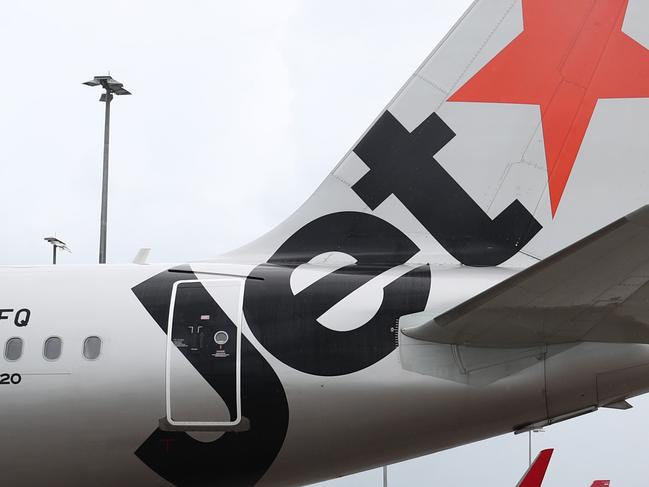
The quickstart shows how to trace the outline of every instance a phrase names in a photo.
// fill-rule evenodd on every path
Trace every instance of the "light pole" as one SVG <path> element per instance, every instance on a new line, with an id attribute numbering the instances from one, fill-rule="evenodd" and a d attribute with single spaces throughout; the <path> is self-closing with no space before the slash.
<path id="1" fill-rule="evenodd" d="M 57 249 L 66 250 L 64 251 L 71 252 L 70 250 L 64 242 L 55 237 L 47 237 L 43 239 L 51 244 L 53 248 L 53 253 L 52 264 L 55 265 L 57 264 Z"/>
<path id="2" fill-rule="evenodd" d="M 387 469 L 387 465 L 384 465 L 382 470 L 383 472 L 383 487 L 387 487 L 388 485 L 388 478 Z"/>
<path id="3" fill-rule="evenodd" d="M 104 76 L 95 76 L 92 80 L 82 83 L 88 86 L 102 86 L 106 92 L 102 94 L 99 101 L 105 103 L 104 143 L 103 150 L 102 194 L 101 201 L 100 234 L 99 261 L 100 265 L 106 263 L 106 242 L 107 220 L 108 186 L 109 137 L 110 121 L 110 104 L 114 95 L 130 95 L 131 93 L 124 88 L 123 84 L 113 79 L 110 75 Z"/>
<path id="4" fill-rule="evenodd" d="M 542 428 L 538 428 L 538 429 L 529 430 L 528 433 L 528 462 L 530 467 L 531 467 L 532 459 L 532 433 L 542 433 L 546 431 Z"/>

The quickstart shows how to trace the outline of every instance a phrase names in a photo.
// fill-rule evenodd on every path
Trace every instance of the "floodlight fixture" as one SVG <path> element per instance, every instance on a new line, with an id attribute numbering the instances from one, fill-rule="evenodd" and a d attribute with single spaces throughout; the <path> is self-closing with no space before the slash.
<path id="1" fill-rule="evenodd" d="M 107 222 L 108 186 L 109 144 L 110 120 L 110 104 L 114 95 L 132 95 L 129 91 L 125 89 L 123 83 L 114 79 L 109 75 L 100 75 L 82 84 L 92 87 L 101 86 L 105 91 L 101 96 L 99 101 L 105 103 L 104 141 L 103 154 L 102 188 L 100 226 L 100 237 L 99 260 L 100 264 L 106 263 L 106 244 Z"/>
<path id="2" fill-rule="evenodd" d="M 97 86 L 101 86 L 105 89 L 107 94 L 126 95 L 132 95 L 129 91 L 125 89 L 123 83 L 120 82 L 114 79 L 109 75 L 103 76 L 95 76 L 93 79 L 83 83 L 85 85 L 93 87 Z M 105 101 L 104 99 L 99 101 Z"/>
<path id="3" fill-rule="evenodd" d="M 51 244 L 53 248 L 53 260 L 52 262 L 54 266 L 57 262 L 57 250 L 60 249 L 67 252 L 71 253 L 71 251 L 64 242 L 59 239 L 55 237 L 47 237 L 43 239 Z"/>

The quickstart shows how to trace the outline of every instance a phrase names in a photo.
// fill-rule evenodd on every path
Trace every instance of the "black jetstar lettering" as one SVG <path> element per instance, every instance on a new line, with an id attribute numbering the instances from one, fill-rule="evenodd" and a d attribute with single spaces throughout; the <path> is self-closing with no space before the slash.
<path id="1" fill-rule="evenodd" d="M 477 204 L 434 158 L 435 154 L 456 135 L 437 114 L 433 113 L 411 133 L 387 110 L 353 150 L 370 169 L 352 188 L 370 208 L 374 209 L 393 193 L 450 254 L 463 264 L 471 266 L 492 266 L 501 264 L 519 251 L 542 227 L 528 210 L 517 199 L 493 220 Z"/>
<path id="2" fill-rule="evenodd" d="M 242 414 L 250 423 L 249 431 L 227 432 L 212 442 L 200 442 L 184 432 L 172 432 L 156 429 L 135 453 L 150 468 L 171 483 L 178 486 L 210 485 L 247 487 L 255 485 L 271 465 L 283 443 L 288 425 L 288 406 L 284 390 L 278 377 L 268 363 L 246 338 L 242 336 L 241 349 L 241 397 Z M 172 288 L 175 281 L 197 279 L 188 267 L 176 269 L 184 272 L 162 272 L 132 289 L 134 293 L 162 330 L 166 334 Z M 206 290 L 197 282 L 190 293 L 180 298 L 183 305 L 181 313 L 192 322 L 201 321 L 201 314 L 207 312 L 211 319 L 220 319 L 220 328 L 227 319 L 225 328 L 235 334 L 235 326 Z M 232 394 L 232 373 L 222 370 L 217 373 L 212 369 L 203 367 L 205 363 L 200 356 L 195 359 L 188 359 L 201 375 L 225 401 L 231 411 L 235 400 Z"/>
<path id="3" fill-rule="evenodd" d="M 246 281 L 244 311 L 248 325 L 257 338 L 274 356 L 295 369 L 315 375 L 330 376 L 348 374 L 373 365 L 395 349 L 395 324 L 399 316 L 424 310 L 430 286 L 430 268 L 426 265 L 418 267 L 398 278 L 384 288 L 384 298 L 377 312 L 368 322 L 353 330 L 345 332 L 335 331 L 322 326 L 317 320 L 323 313 L 349 294 L 380 274 L 405 262 L 416 254 L 419 250 L 412 241 L 396 228 L 378 217 L 358 212 L 344 212 L 324 216 L 306 225 L 289 238 L 265 264 L 260 265 L 250 275 L 259 279 Z M 319 255 L 332 251 L 337 251 L 353 256 L 357 263 L 340 268 L 295 295 L 290 286 L 291 273 L 299 266 Z"/>

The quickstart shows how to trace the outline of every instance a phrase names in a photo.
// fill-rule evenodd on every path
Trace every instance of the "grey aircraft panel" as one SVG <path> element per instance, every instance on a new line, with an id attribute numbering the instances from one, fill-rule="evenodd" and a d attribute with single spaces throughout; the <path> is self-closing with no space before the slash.
<path id="1" fill-rule="evenodd" d="M 564 250 L 456 307 L 421 325 L 403 329 L 404 334 L 410 337 L 433 342 L 483 347 L 517 347 L 587 341 L 629 343 L 649 343 L 649 311 L 646 306 L 649 294 L 649 207 L 645 206 Z"/>

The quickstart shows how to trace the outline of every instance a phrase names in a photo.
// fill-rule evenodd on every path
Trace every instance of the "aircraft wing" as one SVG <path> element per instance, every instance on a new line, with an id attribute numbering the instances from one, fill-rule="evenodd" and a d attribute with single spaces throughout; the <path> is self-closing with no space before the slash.
<path id="1" fill-rule="evenodd" d="M 452 309 L 420 325 L 404 329 L 403 333 L 410 337 L 433 342 L 471 346 L 505 348 L 587 341 L 598 342 L 649 343 L 649 222 L 649 205 L 634 212 Z"/>
<path id="2" fill-rule="evenodd" d="M 515 487 L 541 487 L 548 466 L 553 453 L 553 449 L 547 449 L 540 452 L 523 477 Z"/>

